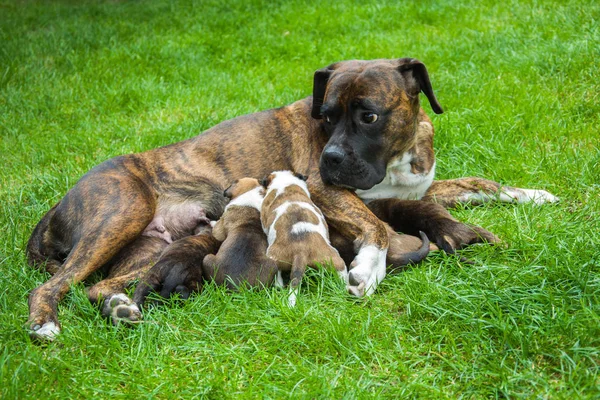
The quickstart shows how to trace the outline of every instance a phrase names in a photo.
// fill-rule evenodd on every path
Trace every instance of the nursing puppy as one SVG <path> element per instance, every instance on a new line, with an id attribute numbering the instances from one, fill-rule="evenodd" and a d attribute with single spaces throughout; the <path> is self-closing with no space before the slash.
<path id="1" fill-rule="evenodd" d="M 278 284 L 282 286 L 281 271 L 290 271 L 290 290 L 289 305 L 293 307 L 296 301 L 297 289 L 300 284 L 307 265 L 317 268 L 317 263 L 331 262 L 342 279 L 347 283 L 348 277 L 346 266 L 336 249 L 330 245 L 328 229 L 324 216 L 311 200 L 305 177 L 301 175 L 295 175 L 290 171 L 279 171 L 271 173 L 263 182 L 263 186 L 268 189 L 261 210 L 261 219 L 268 241 L 267 255 L 276 262 L 279 269 Z"/>
<path id="2" fill-rule="evenodd" d="M 266 256 L 267 248 L 267 239 L 262 229 L 260 215 L 265 190 L 257 179 L 249 178 L 241 178 L 224 191 L 224 195 L 231 199 L 222 216 L 213 227 L 213 235 L 218 241 L 223 242 L 216 255 L 209 254 L 204 258 L 203 267 L 203 274 L 206 280 L 212 279 L 218 284 L 225 284 L 228 288 L 234 289 L 246 281 L 250 286 L 268 286 L 273 282 L 277 269 L 277 264 Z"/>

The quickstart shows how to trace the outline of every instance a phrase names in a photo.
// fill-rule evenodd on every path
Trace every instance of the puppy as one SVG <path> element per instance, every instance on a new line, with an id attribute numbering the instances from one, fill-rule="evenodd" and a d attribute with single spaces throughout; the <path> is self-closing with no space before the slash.
<path id="1" fill-rule="evenodd" d="M 267 239 L 261 227 L 260 212 L 264 194 L 264 189 L 258 180 L 251 178 L 241 178 L 224 191 L 224 195 L 231 199 L 222 216 L 213 227 L 213 235 L 218 241 L 223 242 L 216 255 L 207 255 L 203 262 L 203 274 L 206 279 L 212 279 L 219 284 L 225 284 L 229 289 L 234 289 L 243 282 L 247 282 L 251 286 L 268 286 L 272 284 L 277 270 L 277 264 L 266 256 L 267 246 Z"/>
<path id="2" fill-rule="evenodd" d="M 305 272 L 306 266 L 317 267 L 317 263 L 331 262 L 342 279 L 347 283 L 348 277 L 346 266 L 336 249 L 330 245 L 328 229 L 324 216 L 311 200 L 305 177 L 299 174 L 295 174 L 290 171 L 276 171 L 271 174 L 263 181 L 263 185 L 268 189 L 261 210 L 261 221 L 268 240 L 267 256 L 276 261 L 279 270 L 278 279 L 278 284 L 282 286 L 281 271 L 290 271 L 290 291 L 289 304 L 292 308 L 295 305 L 298 287 Z"/>
<path id="3" fill-rule="evenodd" d="M 217 252 L 220 243 L 211 235 L 212 229 L 210 225 L 201 225 L 196 228 L 196 234 L 176 241 L 166 247 L 160 256 L 160 260 L 142 276 L 133 296 L 133 303 L 140 307 L 144 304 L 148 295 L 153 291 L 167 299 L 171 294 L 178 293 L 182 299 L 188 298 L 191 293 L 201 291 L 204 279 L 203 274 L 203 260 L 206 255 Z M 148 239 L 157 239 L 150 236 Z"/>

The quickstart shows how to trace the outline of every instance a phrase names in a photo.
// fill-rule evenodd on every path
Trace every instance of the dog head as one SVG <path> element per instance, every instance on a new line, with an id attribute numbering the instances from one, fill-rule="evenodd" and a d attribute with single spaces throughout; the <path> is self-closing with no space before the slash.
<path id="1" fill-rule="evenodd" d="M 322 120 L 322 128 L 329 138 L 320 157 L 320 173 L 324 183 L 355 189 L 369 189 L 384 179 L 388 162 L 413 147 L 416 139 L 417 119 L 420 108 L 419 93 L 423 92 L 428 99 L 434 112 L 439 114 L 443 111 L 434 94 L 425 65 L 416 59 L 405 58 L 394 60 L 348 61 L 336 63 L 315 72 L 314 79 L 312 114 L 313 118 Z"/>
<path id="2" fill-rule="evenodd" d="M 224 191 L 223 195 L 230 200 L 234 199 L 247 192 L 251 191 L 257 187 L 261 186 L 261 184 L 257 179 L 253 178 L 249 178 L 245 177 L 236 181 L 231 185 Z"/>

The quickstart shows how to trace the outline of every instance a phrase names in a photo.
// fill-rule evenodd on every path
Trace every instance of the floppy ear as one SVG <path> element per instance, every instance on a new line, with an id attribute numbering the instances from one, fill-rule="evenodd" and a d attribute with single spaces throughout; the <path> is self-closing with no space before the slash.
<path id="1" fill-rule="evenodd" d="M 235 184 L 235 181 L 234 183 L 229 186 L 229 187 L 224 190 L 223 195 L 226 198 L 230 200 L 231 200 L 232 196 L 233 198 L 232 188 Z"/>
<path id="2" fill-rule="evenodd" d="M 321 69 L 316 71 L 314 75 L 313 92 L 313 100 L 311 116 L 315 119 L 322 119 L 321 108 L 323 104 L 328 80 L 333 70 L 328 67 Z"/>
<path id="3" fill-rule="evenodd" d="M 299 179 L 303 181 L 307 181 L 308 177 L 300 173 L 295 173 L 295 176 Z"/>
<path id="4" fill-rule="evenodd" d="M 437 114 L 443 113 L 443 110 L 436 97 L 433 91 L 428 72 L 424 64 L 418 60 L 413 58 L 403 58 L 398 60 L 399 64 L 398 70 L 403 74 L 412 74 L 412 76 L 416 81 L 419 87 L 419 91 L 423 92 L 428 99 L 433 111 Z"/>
<path id="5" fill-rule="evenodd" d="M 262 185 L 264 189 L 267 189 L 268 187 L 269 182 L 269 178 L 268 176 L 259 180 L 260 184 Z"/>

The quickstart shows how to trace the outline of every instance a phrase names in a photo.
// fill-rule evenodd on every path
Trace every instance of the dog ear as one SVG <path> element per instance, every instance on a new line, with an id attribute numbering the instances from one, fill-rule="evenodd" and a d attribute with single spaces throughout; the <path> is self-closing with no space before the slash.
<path id="1" fill-rule="evenodd" d="M 303 181 L 307 181 L 308 177 L 300 173 L 295 173 L 295 176 L 299 179 Z"/>
<path id="2" fill-rule="evenodd" d="M 436 97 L 433 91 L 428 72 L 424 64 L 419 60 L 412 58 L 403 58 L 398 60 L 399 64 L 398 70 L 403 74 L 410 72 L 418 84 L 419 90 L 425 94 L 428 99 L 433 111 L 437 114 L 443 113 L 443 110 Z"/>
<path id="3" fill-rule="evenodd" d="M 313 92 L 313 100 L 311 116 L 315 119 L 321 119 L 322 117 L 321 108 L 323 104 L 327 85 L 329 79 L 332 72 L 331 68 L 327 67 L 316 71 L 314 75 Z"/>

